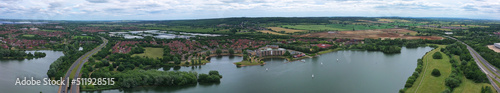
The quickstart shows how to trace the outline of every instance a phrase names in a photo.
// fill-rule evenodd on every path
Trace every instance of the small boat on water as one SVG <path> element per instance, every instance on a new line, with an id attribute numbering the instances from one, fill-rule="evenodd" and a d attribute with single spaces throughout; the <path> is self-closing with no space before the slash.
<path id="1" fill-rule="evenodd" d="M 299 61 L 305 62 L 305 60 L 303 59 Z"/>
<path id="2" fill-rule="evenodd" d="M 312 78 L 314 78 L 314 74 L 312 74 Z"/>

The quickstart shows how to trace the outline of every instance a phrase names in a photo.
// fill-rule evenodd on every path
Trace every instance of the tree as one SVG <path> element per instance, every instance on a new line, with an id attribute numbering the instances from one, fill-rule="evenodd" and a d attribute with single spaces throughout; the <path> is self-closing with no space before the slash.
<path id="1" fill-rule="evenodd" d="M 433 69 L 432 73 L 431 74 L 436 77 L 439 77 L 441 74 L 439 70 L 437 69 Z"/>
<path id="2" fill-rule="evenodd" d="M 440 52 L 436 52 L 433 54 L 433 58 L 436 59 L 442 59 L 442 54 Z"/>
<path id="3" fill-rule="evenodd" d="M 481 88 L 481 93 L 493 93 L 491 89 L 491 87 L 487 86 Z"/>
<path id="4" fill-rule="evenodd" d="M 125 70 L 124 64 L 123 66 L 121 63 L 117 69 L 119 72 L 120 70 L 120 72 Z"/>
<path id="5" fill-rule="evenodd" d="M 290 52 L 288 51 L 287 51 L 284 53 L 284 56 L 288 56 L 286 57 L 291 56 Z"/>
<path id="6" fill-rule="evenodd" d="M 445 85 L 451 88 L 452 89 L 459 86 L 461 82 L 461 81 L 457 79 L 452 77 L 449 77 L 445 79 Z"/>
<path id="7" fill-rule="evenodd" d="M 235 34 L 237 31 L 237 29 L 232 29 L 229 31 L 233 34 Z"/>
<path id="8" fill-rule="evenodd" d="M 319 47 L 317 46 L 313 46 L 312 49 L 313 51 L 310 52 L 315 52 L 319 51 Z"/>
<path id="9" fill-rule="evenodd" d="M 174 63 L 176 64 L 180 64 L 181 62 L 179 61 L 181 61 L 176 55 L 173 59 Z"/>
<path id="10" fill-rule="evenodd" d="M 229 52 L 230 55 L 233 55 L 234 53 L 234 51 L 231 47 L 228 52 Z"/>
<path id="11" fill-rule="evenodd" d="M 221 49 L 217 49 L 216 52 L 217 55 L 221 55 L 222 54 L 222 50 Z"/>
<path id="12" fill-rule="evenodd" d="M 109 67 L 109 71 L 114 71 L 114 69 L 113 65 L 109 65 L 108 69 Z"/>
<path id="13" fill-rule="evenodd" d="M 211 54 L 210 50 L 205 53 L 207 55 L 205 56 L 210 56 Z"/>

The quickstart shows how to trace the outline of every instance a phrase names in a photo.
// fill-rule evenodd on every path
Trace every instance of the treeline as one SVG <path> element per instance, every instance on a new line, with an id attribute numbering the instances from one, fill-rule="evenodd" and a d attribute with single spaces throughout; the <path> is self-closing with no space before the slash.
<path id="1" fill-rule="evenodd" d="M 94 43 L 90 44 L 84 44 L 80 45 L 78 41 L 76 41 L 71 44 L 65 44 L 62 49 L 64 54 L 64 56 L 62 56 L 55 61 L 51 64 L 49 70 L 48 69 L 47 74 L 50 78 L 61 79 L 56 77 L 64 77 L 64 75 L 71 65 L 80 57 L 87 52 L 98 46 L 99 45 Z M 81 47 L 79 46 L 83 47 L 83 49 L 82 51 L 78 51 L 78 47 Z"/>
<path id="2" fill-rule="evenodd" d="M 222 77 L 219 73 L 218 71 L 210 71 L 208 75 L 206 74 L 199 74 L 199 77 L 197 72 L 175 71 L 169 71 L 147 70 L 130 70 L 122 73 L 120 73 L 104 72 L 104 74 L 99 76 L 96 76 L 92 75 L 93 78 L 115 78 L 115 86 L 123 88 L 130 88 L 138 86 L 180 86 L 192 84 L 195 84 L 199 82 L 202 83 L 218 83 Z M 105 86 L 96 86 L 99 87 L 107 87 Z"/>
<path id="3" fill-rule="evenodd" d="M 462 44 L 458 43 L 454 43 L 454 44 L 449 45 L 445 48 L 440 50 L 451 58 L 455 55 L 460 56 L 460 60 L 456 60 L 450 59 L 450 63 L 451 63 L 453 68 L 457 68 L 454 70 L 452 70 L 452 73 L 463 73 L 464 76 L 468 79 L 472 80 L 477 83 L 487 83 L 488 81 L 486 74 L 483 73 L 477 65 L 476 63 L 468 51 L 466 46 Z"/>
<path id="4" fill-rule="evenodd" d="M 389 53 L 387 54 L 396 53 L 400 53 L 401 51 L 401 47 L 405 46 L 405 47 L 409 48 L 413 48 L 426 46 L 427 43 L 438 44 L 450 44 L 456 41 L 450 39 L 440 40 L 427 40 L 419 39 L 415 40 L 397 39 L 392 39 L 394 40 L 388 39 L 384 40 L 378 39 L 372 39 L 366 38 L 368 39 L 364 39 L 364 44 L 360 44 L 354 45 L 349 46 L 348 49 L 361 49 L 371 51 L 381 51 L 384 53 Z"/>
<path id="5" fill-rule="evenodd" d="M 500 40 L 498 36 L 494 35 L 493 34 L 492 32 L 500 30 L 500 25 L 495 25 L 491 24 L 490 27 L 486 28 L 471 28 L 469 29 L 470 31 L 462 33 L 463 37 L 461 38 L 456 38 L 461 40 L 465 43 L 466 43 L 475 50 L 486 60 L 491 64 L 498 68 L 499 66 L 500 68 L 500 53 L 497 53 L 487 47 L 487 45 L 493 45 L 493 43 L 500 43 Z"/>
<path id="6" fill-rule="evenodd" d="M 38 58 L 45 57 L 46 55 L 45 53 L 41 52 L 36 52 L 32 53 L 30 52 L 26 53 L 25 51 L 17 50 L 0 49 L 0 59 L 22 59 L 29 58 L 27 59 Z"/>

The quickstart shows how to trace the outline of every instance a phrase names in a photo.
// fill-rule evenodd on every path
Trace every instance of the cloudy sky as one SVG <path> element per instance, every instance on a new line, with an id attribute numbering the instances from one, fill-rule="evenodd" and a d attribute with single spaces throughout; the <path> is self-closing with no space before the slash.
<path id="1" fill-rule="evenodd" d="M 348 16 L 381 17 L 386 16 L 415 17 L 444 17 L 463 18 L 486 19 L 500 19 L 500 0 L 0 0 L 0 18 L 7 19 L 34 19 L 57 20 L 163 20 L 186 19 L 222 18 L 229 17 L 317 17 Z"/>

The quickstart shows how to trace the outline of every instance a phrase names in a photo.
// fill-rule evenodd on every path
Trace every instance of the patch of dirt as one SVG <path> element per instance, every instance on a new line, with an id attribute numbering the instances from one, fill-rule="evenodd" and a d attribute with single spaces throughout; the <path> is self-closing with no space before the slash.
<path id="1" fill-rule="evenodd" d="M 405 29 L 377 29 L 375 30 L 368 30 L 348 31 L 331 31 L 314 33 L 301 35 L 294 35 L 294 37 L 310 37 L 329 38 L 341 38 L 360 39 L 368 38 L 379 39 L 377 38 L 386 39 L 394 39 L 398 38 L 405 39 L 419 39 L 438 40 L 443 39 L 442 37 L 436 36 L 414 36 L 406 35 L 406 33 L 415 33 L 417 32 Z"/>

